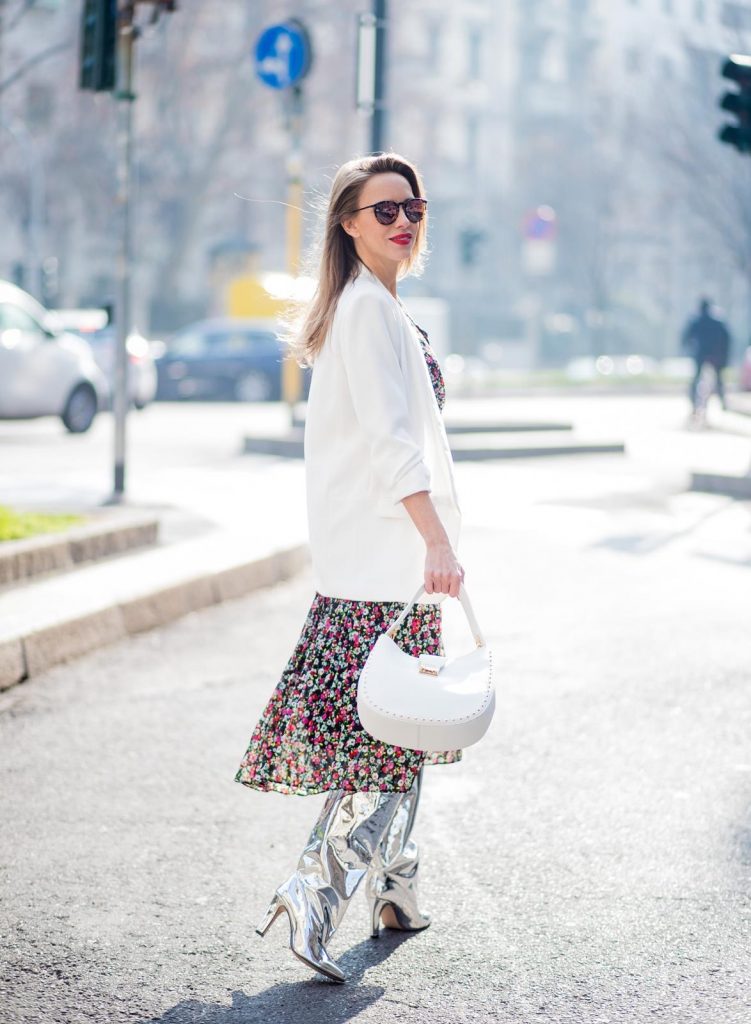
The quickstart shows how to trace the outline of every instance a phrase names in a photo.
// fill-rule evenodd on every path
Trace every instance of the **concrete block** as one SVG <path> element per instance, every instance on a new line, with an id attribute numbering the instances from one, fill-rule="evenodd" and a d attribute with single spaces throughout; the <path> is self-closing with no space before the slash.
<path id="1" fill-rule="evenodd" d="M 751 500 L 751 475 L 737 476 L 722 474 L 698 472 L 692 474 L 691 487 L 692 491 L 725 495 L 738 500 Z"/>
<path id="2" fill-rule="evenodd" d="M 72 566 L 67 540 L 57 537 L 36 537 L 17 541 L 5 541 L 0 549 L 0 586 L 11 584 L 31 576 L 65 570 Z"/>
<path id="3" fill-rule="evenodd" d="M 268 558 L 259 562 L 249 563 L 219 572 L 212 581 L 214 595 L 216 603 L 241 597 L 271 582 L 273 568 Z"/>
<path id="4" fill-rule="evenodd" d="M 259 437 L 245 436 L 242 451 L 246 454 L 266 454 L 281 457 L 301 459 L 304 455 L 304 443 L 302 431 L 294 430 L 284 436 L 263 436 Z"/>
<path id="5" fill-rule="evenodd" d="M 455 462 L 519 458 L 536 458 L 593 454 L 624 454 L 626 449 L 624 442 L 593 442 L 577 441 L 569 443 L 527 440 L 521 443 L 503 443 L 493 444 L 479 438 L 473 440 L 472 435 L 459 435 L 451 440 L 452 457 Z"/>
<path id="6" fill-rule="evenodd" d="M 22 639 L 28 676 L 37 675 L 56 664 L 78 657 L 94 649 L 116 641 L 125 636 L 125 627 L 119 607 L 109 607 L 50 625 L 29 634 Z"/>
<path id="7" fill-rule="evenodd" d="M 9 688 L 24 679 L 26 675 L 26 668 L 22 641 L 19 637 L 0 643 L 0 691 Z"/>
<path id="8" fill-rule="evenodd" d="M 309 560 L 309 548 L 305 544 L 258 559 L 217 573 L 213 579 L 215 598 L 217 602 L 239 598 L 257 589 L 274 584 L 290 577 L 305 566 Z"/>
<path id="9" fill-rule="evenodd" d="M 81 535 L 72 535 L 68 541 L 73 564 L 97 560 L 153 544 L 157 541 L 159 525 L 157 519 L 147 522 L 120 526 L 103 531 L 91 532 Z"/>
<path id="10" fill-rule="evenodd" d="M 173 621 L 192 612 L 216 603 L 211 577 L 206 576 L 194 579 L 122 602 L 120 606 L 126 633 L 132 634 L 144 631 Z"/>
<path id="11" fill-rule="evenodd" d="M 83 563 L 96 561 L 117 554 L 153 545 L 158 540 L 159 524 L 157 519 L 139 520 L 130 522 L 89 523 L 58 535 L 34 537 L 22 540 L 4 542 L 0 548 L 0 587 L 39 576 L 67 571 Z"/>

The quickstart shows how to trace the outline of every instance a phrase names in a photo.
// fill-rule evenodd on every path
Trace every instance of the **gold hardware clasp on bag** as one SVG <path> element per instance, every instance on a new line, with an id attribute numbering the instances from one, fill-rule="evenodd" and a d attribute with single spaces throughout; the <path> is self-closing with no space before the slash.
<path id="1" fill-rule="evenodd" d="M 419 673 L 437 676 L 445 664 L 446 658 L 442 656 L 422 654 L 418 657 Z"/>

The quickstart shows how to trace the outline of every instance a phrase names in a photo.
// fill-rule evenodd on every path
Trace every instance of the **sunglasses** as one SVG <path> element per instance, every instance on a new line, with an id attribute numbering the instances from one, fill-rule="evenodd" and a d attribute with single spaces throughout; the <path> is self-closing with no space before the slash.
<path id="1" fill-rule="evenodd" d="M 381 225 L 389 225 L 395 222 L 399 213 L 399 209 L 403 207 L 407 219 L 412 223 L 417 223 L 422 220 L 427 208 L 427 200 L 419 197 L 399 202 L 388 200 L 379 202 L 352 211 L 359 212 L 366 209 L 373 209 L 376 218 Z"/>

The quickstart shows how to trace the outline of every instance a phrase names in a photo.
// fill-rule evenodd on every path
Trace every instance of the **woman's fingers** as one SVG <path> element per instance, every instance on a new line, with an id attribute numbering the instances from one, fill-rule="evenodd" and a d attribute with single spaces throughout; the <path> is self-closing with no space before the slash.
<path id="1" fill-rule="evenodd" d="M 464 580 L 465 573 L 463 567 L 456 560 L 452 566 L 433 568 L 426 566 L 424 582 L 426 593 L 430 594 L 437 593 L 444 593 L 454 597 L 458 597 L 461 585 Z"/>

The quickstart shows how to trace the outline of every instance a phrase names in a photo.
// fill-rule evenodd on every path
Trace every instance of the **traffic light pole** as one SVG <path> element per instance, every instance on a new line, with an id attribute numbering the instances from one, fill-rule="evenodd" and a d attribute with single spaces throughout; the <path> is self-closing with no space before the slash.
<path id="1" fill-rule="evenodd" d="M 120 224 L 120 245 L 117 263 L 117 293 L 115 306 L 116 346 L 113 396 L 114 432 L 114 488 L 108 504 L 119 504 L 124 500 L 126 471 L 126 420 L 129 402 L 127 340 L 130 332 L 132 243 L 131 238 L 131 192 L 133 133 L 132 129 L 133 111 L 134 45 L 140 31 L 134 20 L 138 4 L 152 6 L 151 24 L 155 23 L 163 12 L 172 13 L 177 7 L 177 0 L 83 0 L 80 42 L 80 88 L 96 92 L 113 92 L 117 105 L 117 202 Z"/>
<path id="2" fill-rule="evenodd" d="M 118 153 L 117 176 L 118 190 L 117 194 L 121 232 L 117 274 L 115 379 L 113 402 L 114 426 L 114 486 L 111 503 L 118 504 L 124 500 L 126 469 L 126 426 L 128 406 L 128 370 L 127 341 L 130 331 L 132 245 L 131 228 L 132 115 L 134 100 L 133 79 L 134 44 L 137 30 L 133 22 L 134 2 L 120 2 L 118 13 L 117 56 L 117 147 Z"/>

